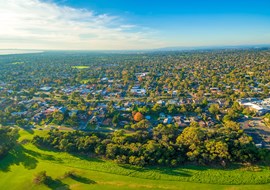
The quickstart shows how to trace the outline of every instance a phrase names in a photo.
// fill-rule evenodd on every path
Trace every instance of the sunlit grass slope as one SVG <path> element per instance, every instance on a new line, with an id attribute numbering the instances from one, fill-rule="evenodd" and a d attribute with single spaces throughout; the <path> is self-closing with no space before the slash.
<path id="1" fill-rule="evenodd" d="M 250 171 L 242 168 L 230 169 L 226 170 L 192 166 L 185 166 L 178 168 L 144 168 L 128 166 L 121 166 L 109 161 L 73 155 L 66 153 L 40 149 L 28 142 L 33 138 L 33 134 L 45 135 L 45 131 L 21 131 L 19 140 L 20 144 L 3 159 L 0 162 L 0 189 L 14 190 L 23 189 L 74 189 L 78 190 L 85 189 L 237 189 L 250 189 L 254 190 L 265 189 L 270 189 L 270 170 L 266 167 L 262 167 L 255 172 Z M 34 175 L 44 169 L 52 179 L 52 183 L 45 185 L 35 185 L 33 182 Z M 75 171 L 78 177 L 71 177 L 63 178 L 64 174 L 69 171 Z"/>

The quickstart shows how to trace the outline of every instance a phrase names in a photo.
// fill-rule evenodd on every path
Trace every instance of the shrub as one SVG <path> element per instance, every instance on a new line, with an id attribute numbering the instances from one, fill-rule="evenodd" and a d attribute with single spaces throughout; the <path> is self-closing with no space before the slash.
<path id="1" fill-rule="evenodd" d="M 42 171 L 38 173 L 37 173 L 34 178 L 33 181 L 34 183 L 38 185 L 43 184 L 44 184 L 48 177 L 46 173 L 46 171 Z"/>

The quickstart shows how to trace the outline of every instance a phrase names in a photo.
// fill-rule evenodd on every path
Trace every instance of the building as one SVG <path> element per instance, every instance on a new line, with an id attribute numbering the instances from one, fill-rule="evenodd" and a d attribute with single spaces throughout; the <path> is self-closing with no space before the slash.
<path id="1" fill-rule="evenodd" d="M 243 106 L 249 108 L 254 111 L 255 111 L 258 116 L 261 116 L 265 114 L 270 112 L 270 110 L 269 99 L 266 99 L 262 101 L 263 100 L 259 100 L 256 98 L 246 98 L 248 99 L 244 99 L 238 100 L 238 103 Z"/>
<path id="2" fill-rule="evenodd" d="M 134 88 L 133 86 L 131 90 L 130 91 L 131 93 L 139 95 L 145 95 L 146 94 L 146 90 L 144 88 L 140 88 L 136 86 Z"/>
<path id="3" fill-rule="evenodd" d="M 44 91 L 48 91 L 47 92 L 51 90 L 53 88 L 51 87 L 43 87 L 41 88 L 40 89 L 40 90 Z"/>

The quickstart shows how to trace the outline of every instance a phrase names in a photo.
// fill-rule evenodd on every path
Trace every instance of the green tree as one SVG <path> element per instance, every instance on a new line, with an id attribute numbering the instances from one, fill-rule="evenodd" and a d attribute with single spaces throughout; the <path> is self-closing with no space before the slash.
<path id="1" fill-rule="evenodd" d="M 219 105 L 217 104 L 211 104 L 209 108 L 209 112 L 214 115 L 217 115 L 220 111 Z"/>

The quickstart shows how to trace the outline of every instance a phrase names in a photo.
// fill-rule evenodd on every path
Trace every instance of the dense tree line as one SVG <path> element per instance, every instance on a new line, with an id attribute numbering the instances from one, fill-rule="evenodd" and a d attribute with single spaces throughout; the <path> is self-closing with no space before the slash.
<path id="1" fill-rule="evenodd" d="M 93 156 L 98 156 L 113 160 L 122 164 L 129 164 L 142 166 L 147 165 L 167 165 L 176 166 L 188 162 L 203 164 L 218 164 L 225 165 L 230 162 L 256 162 L 265 159 L 266 150 L 257 148 L 250 137 L 243 132 L 237 123 L 229 121 L 222 125 L 218 125 L 213 128 L 209 129 L 199 127 L 197 123 L 192 123 L 190 127 L 185 128 L 181 134 L 177 128 L 172 125 L 164 125 L 160 124 L 153 129 L 153 132 L 150 132 L 146 129 L 141 128 L 132 133 L 126 133 L 122 129 L 111 134 L 89 133 L 79 131 L 65 132 L 57 130 L 51 130 L 47 136 L 35 136 L 33 140 L 34 144 L 45 147 L 68 152 L 85 154 Z"/>

